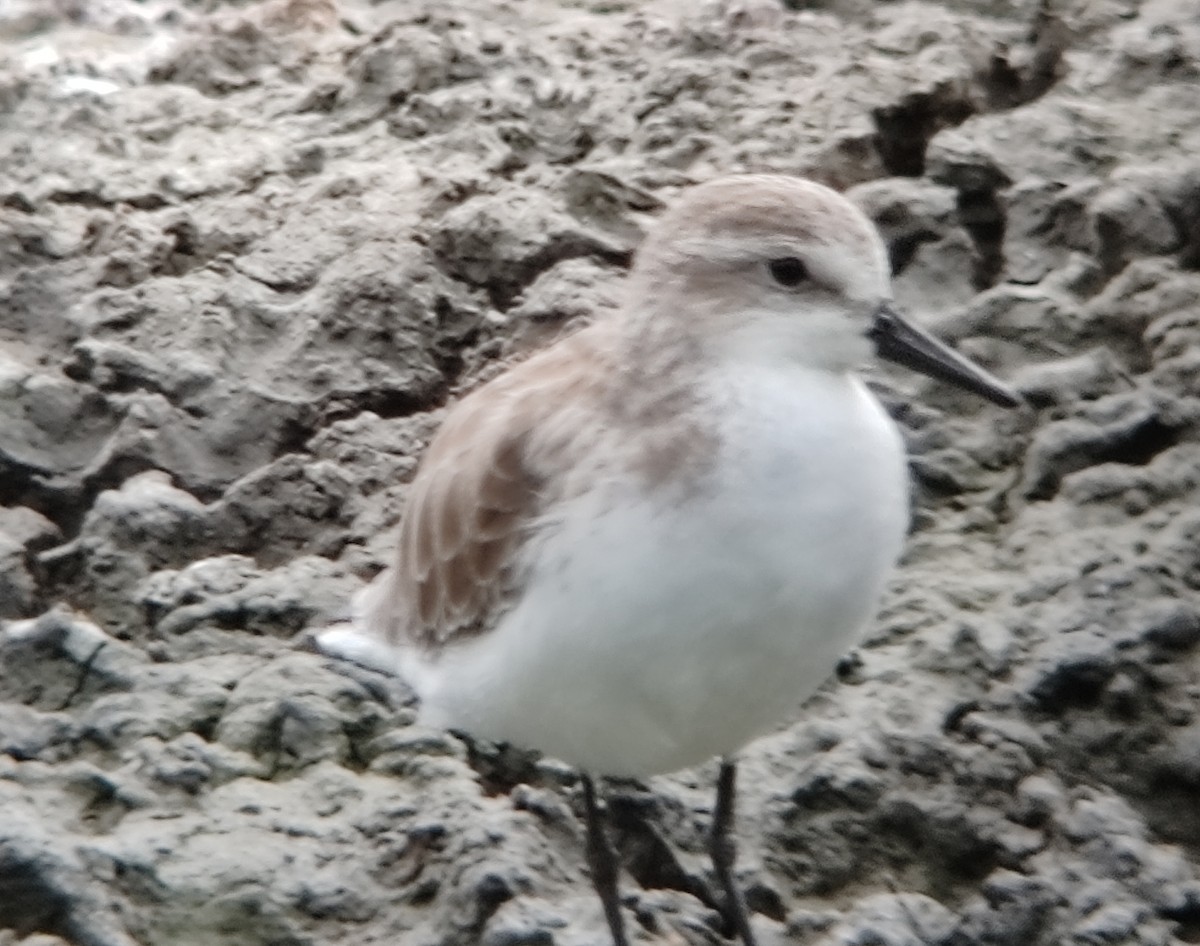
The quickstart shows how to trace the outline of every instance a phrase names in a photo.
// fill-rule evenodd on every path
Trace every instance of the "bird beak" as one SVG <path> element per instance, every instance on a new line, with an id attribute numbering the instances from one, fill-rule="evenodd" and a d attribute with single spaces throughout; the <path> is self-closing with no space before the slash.
<path id="1" fill-rule="evenodd" d="M 1009 387 L 988 372 L 931 335 L 906 320 L 887 303 L 883 303 L 875 312 L 874 322 L 867 335 L 874 343 L 879 357 L 977 394 L 1003 407 L 1015 407 L 1024 403 L 1023 399 Z"/>

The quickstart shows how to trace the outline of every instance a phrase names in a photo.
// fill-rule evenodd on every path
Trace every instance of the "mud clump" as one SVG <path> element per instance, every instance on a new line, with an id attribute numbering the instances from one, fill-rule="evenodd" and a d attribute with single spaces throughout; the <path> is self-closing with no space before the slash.
<path id="1" fill-rule="evenodd" d="M 916 482 L 914 534 L 871 637 L 789 727 L 744 752 L 740 877 L 764 939 L 803 943 L 1159 944 L 1200 940 L 1200 702 L 1200 96 L 1200 24 L 1188 5 L 1165 0 L 1113 3 L 620 2 L 588 5 L 269 0 L 252 5 L 112 0 L 80 6 L 14 2 L 0 16 L 0 640 L 0 944 L 100 946 L 355 942 L 501 945 L 602 942 L 604 926 L 583 865 L 574 774 L 556 763 L 422 728 L 402 682 L 317 656 L 304 636 L 386 562 L 412 470 L 447 403 L 513 358 L 620 299 L 620 282 L 649 216 L 687 184 L 735 170 L 805 174 L 844 189 L 875 218 L 889 243 L 900 304 L 1023 390 L 1031 408 L 1005 415 L 915 377 L 881 373 L 874 381 L 907 434 Z M 620 789 L 613 807 L 639 941 L 721 943 L 703 855 L 713 772 L 706 768 Z"/>

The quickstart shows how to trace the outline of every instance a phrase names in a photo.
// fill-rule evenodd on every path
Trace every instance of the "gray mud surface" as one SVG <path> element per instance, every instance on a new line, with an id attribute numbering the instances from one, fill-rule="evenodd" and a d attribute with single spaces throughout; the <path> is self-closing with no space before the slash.
<path id="1" fill-rule="evenodd" d="M 330 617 L 386 557 L 415 460 L 449 401 L 512 358 L 613 301 L 646 219 L 685 184 L 734 170 L 804 173 L 850 191 L 889 237 L 903 305 L 1020 388 L 1034 406 L 1009 414 L 900 372 L 875 378 L 911 443 L 917 502 L 912 541 L 870 638 L 790 727 L 744 753 L 740 873 L 765 944 L 1165 944 L 1200 940 L 1200 6 L 1181 0 L 959 0 L 942 3 L 776 2 L 423 2 L 334 0 L 8 0 L 0 5 L 0 618 L 9 619 L 0 642 L 0 946 L 409 944 L 602 945 L 607 936 L 582 863 L 579 789 L 570 770 L 422 728 L 401 683 L 314 654 L 303 630 Z M 615 789 L 612 805 L 637 943 L 721 944 L 720 921 L 704 897 L 712 767 Z"/>

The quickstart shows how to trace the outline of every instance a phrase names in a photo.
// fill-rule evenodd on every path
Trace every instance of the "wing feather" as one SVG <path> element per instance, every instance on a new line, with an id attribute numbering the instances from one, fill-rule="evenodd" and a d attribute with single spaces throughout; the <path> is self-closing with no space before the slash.
<path id="1" fill-rule="evenodd" d="M 392 643 L 414 643 L 433 648 L 489 628 L 513 593 L 519 554 L 547 498 L 544 491 L 547 468 L 571 460 L 567 454 L 580 443 L 580 405 L 591 403 L 581 390 L 596 374 L 581 370 L 589 358 L 579 359 L 581 344 L 588 356 L 586 331 L 523 363 L 469 395 L 452 409 L 428 448 L 409 489 L 395 561 L 383 577 L 388 585 L 373 599 L 366 621 Z"/>

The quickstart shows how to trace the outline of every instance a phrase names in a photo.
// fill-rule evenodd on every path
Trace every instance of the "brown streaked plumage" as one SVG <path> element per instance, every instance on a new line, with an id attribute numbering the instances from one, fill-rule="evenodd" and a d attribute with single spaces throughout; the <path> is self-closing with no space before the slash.
<path id="1" fill-rule="evenodd" d="M 746 174 L 715 180 L 689 192 L 687 200 L 677 202 L 660 217 L 660 224 L 642 247 L 643 259 L 683 235 L 719 239 L 728 237 L 737 240 L 764 238 L 820 243 L 834 243 L 866 256 L 874 252 L 878 239 L 872 224 L 863 216 L 847 217 L 844 197 L 815 182 L 766 174 Z M 803 192 L 805 211 L 802 216 L 795 213 L 797 191 Z"/>
<path id="2" fill-rule="evenodd" d="M 512 368 L 467 396 L 450 412 L 425 453 L 409 491 L 395 559 L 365 619 L 392 644 L 416 644 L 433 651 L 490 629 L 520 588 L 522 552 L 550 508 L 594 487 L 602 477 L 634 475 L 652 490 L 697 467 L 708 446 L 697 405 L 676 359 L 657 365 L 663 383 L 648 391 L 629 387 L 630 375 L 645 370 L 645 353 L 624 353 L 620 336 L 609 323 L 590 326 Z M 633 425 L 654 431 L 634 449 L 623 449 L 620 431 Z M 672 483 L 676 491 L 686 487 L 687 476 Z"/>

